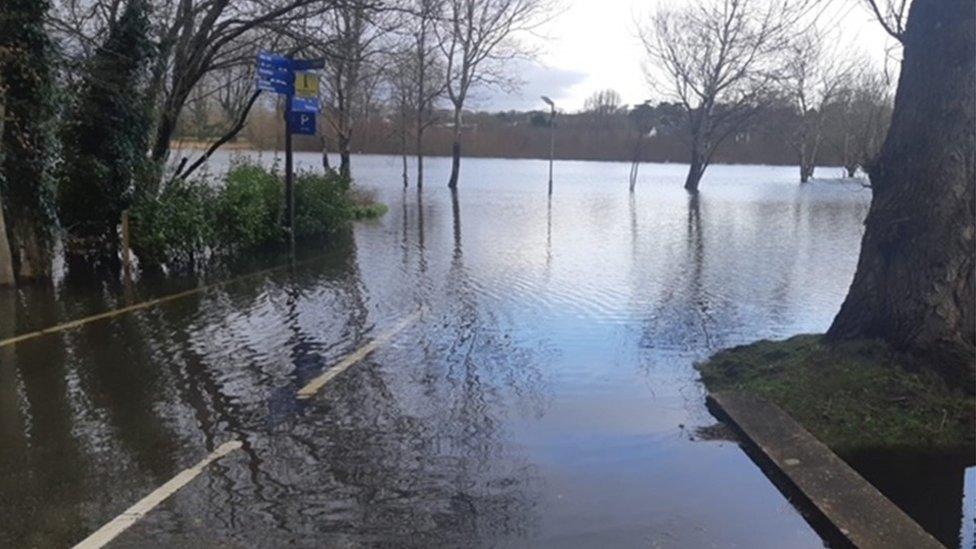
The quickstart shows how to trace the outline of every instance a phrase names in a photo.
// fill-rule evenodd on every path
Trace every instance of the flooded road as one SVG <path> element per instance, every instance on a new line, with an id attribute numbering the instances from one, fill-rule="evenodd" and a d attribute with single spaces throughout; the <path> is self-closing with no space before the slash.
<path id="1" fill-rule="evenodd" d="M 95 274 L 69 272 L 55 291 L 35 289 L 0 294 L 0 339 L 248 272 L 278 267 L 144 309 L 0 348 L 0 546 L 61 547 L 76 543 L 229 439 L 244 442 L 117 538 L 115 546 L 178 545 L 189 547 L 518 546 L 819 547 L 821 539 L 736 444 L 697 431 L 714 423 L 692 364 L 721 347 L 827 329 L 851 282 L 870 193 L 856 184 L 825 181 L 799 187 L 792 168 L 714 166 L 696 199 L 682 191 L 682 165 L 644 166 L 636 194 L 626 193 L 627 163 L 557 163 L 555 196 L 546 200 L 546 162 L 465 159 L 459 194 L 446 190 L 447 161 L 431 159 L 424 194 L 402 189 L 395 157 L 356 157 L 353 175 L 391 208 L 382 220 L 363 223 L 327 244 L 304 245 L 296 256 L 250 254 L 199 279 L 146 277 L 131 288 Z M 419 317 L 306 400 L 297 391 L 338 362 L 419 311 Z M 317 165 L 316 155 L 298 161 Z"/>

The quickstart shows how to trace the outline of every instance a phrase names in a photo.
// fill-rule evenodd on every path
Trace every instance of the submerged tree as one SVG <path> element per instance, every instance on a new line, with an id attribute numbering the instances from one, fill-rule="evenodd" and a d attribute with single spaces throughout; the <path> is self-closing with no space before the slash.
<path id="1" fill-rule="evenodd" d="M 743 130 L 757 112 L 777 78 L 782 61 L 782 52 L 790 37 L 792 24 L 805 13 L 810 3 L 806 0 L 694 0 L 678 9 L 662 9 L 653 15 L 647 27 L 641 29 L 640 35 L 651 65 L 648 76 L 652 85 L 678 101 L 685 110 L 687 132 L 690 142 L 690 164 L 685 186 L 689 191 L 695 191 L 718 146 L 725 140 Z"/>
<path id="2" fill-rule="evenodd" d="M 6 115 L 0 145 L 4 153 L 0 167 L 0 193 L 3 197 L 4 213 L 16 275 L 21 280 L 44 278 L 50 275 L 53 231 L 57 223 L 54 205 L 54 189 L 51 171 L 53 95 L 54 91 L 51 64 L 52 46 L 44 28 L 44 20 L 50 4 L 47 0 L 5 0 L 0 6 L 0 79 L 4 85 Z"/>
<path id="3" fill-rule="evenodd" d="M 443 10 L 444 0 L 414 0 L 409 21 L 410 47 L 414 60 L 409 66 L 408 81 L 413 89 L 413 96 L 410 102 L 415 114 L 414 127 L 415 152 L 417 161 L 417 186 L 419 190 L 423 186 L 424 160 L 423 142 L 426 131 L 436 120 L 433 114 L 434 104 L 443 93 L 445 84 L 443 62 L 437 54 L 437 46 L 435 26 Z"/>
<path id="4" fill-rule="evenodd" d="M 880 152 L 891 118 L 892 100 L 889 82 L 885 76 L 864 61 L 857 69 L 848 85 L 838 94 L 838 98 L 832 106 L 836 111 L 833 133 L 837 142 L 833 145 L 840 153 L 842 163 L 849 177 L 854 177 L 858 168 L 867 171 Z"/>
<path id="5" fill-rule="evenodd" d="M 796 123 L 791 136 L 791 143 L 796 152 L 800 173 L 800 182 L 805 183 L 813 176 L 820 149 L 824 139 L 824 131 L 832 105 L 847 87 L 852 74 L 852 65 L 835 55 L 828 54 L 824 38 L 813 29 L 802 34 L 789 45 L 787 62 L 784 71 L 784 88 L 796 115 Z"/>
<path id="6" fill-rule="evenodd" d="M 440 35 L 440 46 L 444 55 L 446 68 L 446 93 L 453 106 L 452 168 L 448 184 L 450 188 L 457 188 L 460 165 L 463 108 L 472 88 L 482 85 L 502 85 L 511 84 L 511 78 L 503 64 L 527 52 L 515 39 L 518 33 L 534 28 L 548 9 L 547 0 L 447 0 Z"/>
<path id="7" fill-rule="evenodd" d="M 325 16 L 323 51 L 327 60 L 324 70 L 324 83 L 328 97 L 327 117 L 336 137 L 336 143 L 340 158 L 339 173 L 346 178 L 351 177 L 351 146 L 354 130 L 354 122 L 356 115 L 368 110 L 370 86 L 377 79 L 379 68 L 374 61 L 381 51 L 382 40 L 388 31 L 375 19 L 379 16 L 373 4 L 367 0 L 349 0 L 337 3 Z"/>
<path id="8" fill-rule="evenodd" d="M 122 213 L 132 202 L 136 177 L 143 175 L 152 124 L 150 106 L 145 94 L 148 71 L 154 48 L 150 38 L 149 5 L 146 0 L 130 0 L 121 15 L 113 24 L 105 41 L 93 55 L 77 101 L 63 128 L 63 158 L 58 196 L 60 219 L 71 236 L 93 243 L 105 244 L 114 251 L 115 233 Z"/>
<path id="9" fill-rule="evenodd" d="M 973 45 L 976 40 L 976 4 L 970 0 L 914 0 L 903 25 L 898 10 L 883 10 L 871 2 L 889 33 L 902 43 L 904 51 L 891 125 L 877 161 L 870 168 L 873 198 L 867 219 L 858 266 L 850 291 L 826 336 L 833 341 L 855 338 L 882 338 L 897 349 L 918 353 L 934 366 L 972 390 L 976 350 L 976 296 L 974 290 L 974 247 L 976 240 L 976 174 L 973 169 L 976 152 L 976 61 Z"/>

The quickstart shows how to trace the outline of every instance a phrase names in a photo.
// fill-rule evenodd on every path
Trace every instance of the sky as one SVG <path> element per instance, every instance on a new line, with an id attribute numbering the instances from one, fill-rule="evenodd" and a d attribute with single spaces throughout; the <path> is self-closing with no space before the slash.
<path id="1" fill-rule="evenodd" d="M 517 71 L 522 82 L 520 90 L 512 94 L 494 90 L 481 90 L 475 95 L 472 107 L 479 110 L 525 110 L 543 108 L 540 95 L 552 97 L 561 111 L 571 112 L 581 109 L 586 98 L 594 92 L 609 88 L 617 90 L 625 104 L 636 104 L 648 99 L 662 100 L 650 91 L 642 67 L 646 55 L 637 35 L 637 21 L 643 20 L 659 6 L 679 6 L 681 0 L 562 0 L 562 10 L 536 30 L 537 36 L 524 36 L 522 40 L 539 50 L 535 60 L 519 62 Z M 860 51 L 880 68 L 893 46 L 894 40 L 887 36 L 868 10 L 863 0 L 825 0 L 822 14 L 818 19 L 820 28 L 832 33 L 832 41 L 844 51 Z"/>

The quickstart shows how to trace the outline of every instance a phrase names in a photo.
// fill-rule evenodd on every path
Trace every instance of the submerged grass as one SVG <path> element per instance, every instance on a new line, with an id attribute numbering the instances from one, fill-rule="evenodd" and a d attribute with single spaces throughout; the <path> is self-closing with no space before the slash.
<path id="1" fill-rule="evenodd" d="M 877 341 L 854 341 L 827 346 L 819 335 L 800 335 L 781 342 L 763 341 L 722 351 L 697 366 L 706 387 L 711 391 L 736 389 L 757 395 L 776 403 L 814 435 L 841 455 L 879 448 L 923 449 L 927 451 L 972 451 L 976 426 L 976 398 L 950 386 L 939 375 L 918 366 L 915 361 Z"/>

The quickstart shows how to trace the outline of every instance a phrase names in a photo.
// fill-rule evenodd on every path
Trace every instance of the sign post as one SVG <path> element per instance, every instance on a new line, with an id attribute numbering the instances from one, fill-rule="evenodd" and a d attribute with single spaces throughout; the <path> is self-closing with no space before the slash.
<path id="1" fill-rule="evenodd" d="M 294 246 L 295 236 L 295 207 L 293 153 L 293 134 L 315 135 L 315 124 L 315 117 L 319 110 L 318 99 L 318 77 L 309 71 L 324 68 L 324 59 L 295 60 L 283 55 L 267 52 L 260 52 L 257 57 L 257 89 L 285 95 L 285 170 L 286 220 L 290 244 Z"/>

